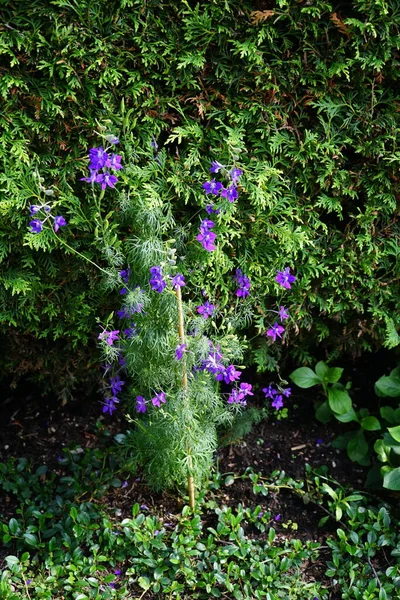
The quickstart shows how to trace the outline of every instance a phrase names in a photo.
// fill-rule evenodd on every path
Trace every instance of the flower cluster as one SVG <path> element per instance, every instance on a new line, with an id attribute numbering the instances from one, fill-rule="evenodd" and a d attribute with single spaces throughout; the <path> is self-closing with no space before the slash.
<path id="1" fill-rule="evenodd" d="M 107 186 L 113 189 L 118 180 L 118 178 L 109 171 L 118 171 L 122 169 L 121 160 L 122 159 L 121 155 L 107 152 L 108 148 L 104 149 L 101 145 L 100 147 L 92 148 L 89 152 L 89 158 L 90 162 L 89 167 L 90 176 L 81 178 L 81 180 L 92 184 L 96 183 L 101 185 L 101 189 L 105 190 Z M 118 144 L 119 140 L 114 136 L 107 136 L 108 141 L 112 144 Z"/>
<path id="2" fill-rule="evenodd" d="M 283 401 L 283 397 L 289 398 L 291 394 L 291 388 L 282 389 L 278 386 L 279 389 L 275 389 L 272 385 L 270 385 L 262 390 L 265 395 L 266 400 L 268 398 L 272 399 L 271 406 L 276 410 L 280 410 L 284 405 Z"/>
<path id="3" fill-rule="evenodd" d="M 167 283 L 162 273 L 162 266 L 155 266 L 150 268 L 150 275 L 151 273 L 150 283 L 152 290 L 162 293 L 165 288 L 167 287 Z M 172 277 L 171 278 L 171 284 L 173 289 L 176 289 L 185 286 L 185 277 L 179 273 Z"/>
<path id="4" fill-rule="evenodd" d="M 296 281 L 296 277 L 290 273 L 290 268 L 286 267 L 283 272 L 278 270 L 275 280 L 283 287 L 287 289 L 291 289 L 291 284 Z M 276 321 L 266 332 L 265 334 L 267 337 L 271 337 L 276 342 L 277 337 L 282 338 L 285 328 Z M 286 308 L 284 306 L 280 306 L 279 311 L 270 311 L 279 315 L 281 323 L 285 320 L 289 318 L 289 314 L 286 312 Z"/>
<path id="5" fill-rule="evenodd" d="M 286 267 L 283 272 L 279 271 L 278 270 L 277 275 L 275 279 L 278 284 L 287 289 L 291 289 L 291 285 L 295 280 L 296 282 L 296 277 L 290 273 L 290 268 Z"/>
<path id="6" fill-rule="evenodd" d="M 204 319 L 208 319 L 208 317 L 213 315 L 215 309 L 215 305 L 212 304 L 207 300 L 204 304 L 197 307 L 197 312 L 202 315 Z"/>
<path id="7" fill-rule="evenodd" d="M 214 242 L 216 238 L 216 234 L 210 230 L 215 226 L 215 223 L 208 219 L 204 219 L 200 225 L 200 234 L 197 235 L 196 239 L 202 244 L 203 248 L 208 251 L 212 251 L 216 249 Z"/>
<path id="8" fill-rule="evenodd" d="M 38 205 L 30 205 L 30 215 L 31 217 L 43 211 L 44 215 L 43 219 L 35 218 L 29 222 L 30 230 L 31 233 L 40 233 L 43 229 L 44 224 L 50 219 L 53 219 L 53 228 L 55 232 L 58 232 L 59 228 L 68 224 L 66 220 L 62 215 L 54 216 L 51 213 L 51 208 L 48 203 Z"/>
<path id="9" fill-rule="evenodd" d="M 236 296 L 244 298 L 250 294 L 250 290 L 251 284 L 250 280 L 240 269 L 236 269 L 236 275 L 232 278 L 237 282 L 239 287 L 236 292 Z"/>
<path id="10" fill-rule="evenodd" d="M 166 392 L 159 392 L 149 401 L 145 400 L 144 396 L 136 396 L 136 411 L 139 413 L 146 413 L 147 407 L 148 402 L 151 402 L 152 405 L 156 407 L 160 407 L 162 403 L 166 403 Z"/>

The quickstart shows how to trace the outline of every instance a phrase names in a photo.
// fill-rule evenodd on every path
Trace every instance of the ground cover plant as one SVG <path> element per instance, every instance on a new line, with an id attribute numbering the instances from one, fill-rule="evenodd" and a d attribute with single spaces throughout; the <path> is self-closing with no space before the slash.
<path id="1" fill-rule="evenodd" d="M 300 278 L 292 300 L 301 334 L 290 333 L 291 349 L 300 364 L 312 360 L 317 340 L 333 357 L 346 350 L 356 354 L 384 343 L 389 347 L 398 344 L 396 206 L 398 135 L 397 85 L 399 52 L 399 14 L 397 1 L 331 3 L 316 0 L 310 4 L 284 0 L 265 4 L 230 0 L 223 2 L 163 2 L 161 20 L 159 2 L 118 1 L 106 2 L 33 0 L 7 3 L 2 9 L 1 93 L 4 100 L 1 154 L 1 303 L 3 359 L 9 372 L 34 371 L 44 384 L 62 391 L 73 386 L 72 368 L 81 381 L 93 373 L 94 358 L 81 348 L 89 342 L 95 354 L 94 325 L 99 311 L 107 315 L 116 301 L 116 291 L 99 285 L 97 270 L 63 249 L 53 236 L 44 248 L 35 249 L 26 228 L 25 209 L 37 201 L 37 171 L 68 222 L 79 227 L 67 243 L 107 269 L 109 259 L 97 242 L 95 208 L 75 172 L 86 170 L 81 148 L 97 145 L 88 136 L 108 119 L 126 141 L 129 137 L 135 150 L 157 141 L 163 166 L 157 175 L 179 225 L 203 204 L 202 183 L 211 161 L 230 162 L 230 151 L 241 159 L 242 188 L 230 232 L 220 232 L 232 255 L 249 264 L 248 277 L 270 298 L 277 298 L 272 278 L 284 255 Z M 281 350 L 260 340 L 247 358 L 262 369 L 273 368 Z M 103 217 L 116 208 L 115 196 L 108 194 L 103 207 Z M 225 272 L 216 272 L 215 287 L 223 298 Z M 194 273 L 200 289 L 206 286 L 206 273 Z M 118 224 L 122 239 L 130 225 Z M 72 346 L 81 352 L 81 360 L 73 358 Z M 38 353 L 44 357 L 38 369 Z"/>

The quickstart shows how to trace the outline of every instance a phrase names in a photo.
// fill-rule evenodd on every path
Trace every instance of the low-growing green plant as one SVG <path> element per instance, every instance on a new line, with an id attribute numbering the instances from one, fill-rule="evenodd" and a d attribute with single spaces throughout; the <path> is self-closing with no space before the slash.
<path id="1" fill-rule="evenodd" d="M 326 424 L 334 417 L 340 422 L 345 423 L 353 422 L 358 424 L 359 428 L 348 431 L 338 436 L 333 443 L 335 447 L 346 449 L 349 458 L 363 466 L 370 465 L 374 449 L 380 463 L 385 463 L 380 467 L 376 465 L 372 468 L 368 476 L 367 483 L 371 485 L 381 484 L 385 489 L 400 491 L 400 407 L 380 406 L 379 415 L 371 415 L 368 409 L 362 408 L 355 410 L 349 391 L 351 387 L 351 381 L 344 385 L 339 382 L 344 369 L 337 367 L 330 367 L 321 360 L 316 366 L 314 371 L 307 367 L 301 367 L 293 372 L 290 377 L 295 384 L 304 389 L 320 385 L 327 399 L 322 402 L 316 401 L 316 418 Z M 378 397 L 400 397 L 400 368 L 396 368 L 387 376 L 382 377 L 375 383 L 375 391 Z"/>

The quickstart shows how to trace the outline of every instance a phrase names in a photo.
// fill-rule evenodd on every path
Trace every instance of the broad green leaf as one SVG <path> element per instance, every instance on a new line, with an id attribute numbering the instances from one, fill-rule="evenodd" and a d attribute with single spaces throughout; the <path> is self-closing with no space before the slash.
<path id="1" fill-rule="evenodd" d="M 19 526 L 18 522 L 15 518 L 11 518 L 8 526 L 11 533 L 11 534 L 15 535 L 17 533 Z"/>
<path id="2" fill-rule="evenodd" d="M 398 442 L 400 442 L 400 425 L 399 425 L 395 427 L 388 428 L 388 430 L 391 436 Z"/>
<path id="3" fill-rule="evenodd" d="M 376 383 L 376 387 L 383 396 L 396 397 L 400 396 L 400 377 L 394 377 L 390 376 L 384 376 L 379 379 Z"/>
<path id="4" fill-rule="evenodd" d="M 376 417 L 370 416 L 366 417 L 361 420 L 361 427 L 365 430 L 369 431 L 373 431 L 381 429 L 381 426 L 379 421 Z"/>
<path id="5" fill-rule="evenodd" d="M 329 405 L 332 411 L 340 415 L 347 413 L 349 413 L 352 408 L 352 403 L 351 399 L 349 395 L 346 391 L 335 388 L 331 388 L 328 392 L 328 397 Z"/>
<path id="6" fill-rule="evenodd" d="M 358 418 L 356 413 L 352 407 L 349 412 L 342 414 L 335 414 L 336 419 L 340 421 L 341 422 L 345 423 L 349 422 L 354 421 L 358 422 Z"/>
<path id="7" fill-rule="evenodd" d="M 390 467 L 382 467 L 383 479 L 383 486 L 384 488 L 396 491 L 400 491 L 400 467 L 393 469 Z"/>
<path id="8" fill-rule="evenodd" d="M 395 424 L 396 422 L 395 416 L 395 412 L 393 408 L 389 406 L 385 406 L 380 408 L 380 413 L 381 417 L 391 424 Z"/>
<path id="9" fill-rule="evenodd" d="M 335 367 L 330 367 L 325 379 L 326 379 L 327 382 L 331 383 L 335 383 L 339 381 L 343 372 L 343 368 Z"/>
<path id="10" fill-rule="evenodd" d="M 316 364 L 315 368 L 315 372 L 320 379 L 322 380 L 326 380 L 326 377 L 329 371 L 329 366 L 323 361 L 321 361 Z"/>
<path id="11" fill-rule="evenodd" d="M 377 453 L 378 457 L 381 462 L 389 462 L 390 458 L 390 454 L 391 448 L 386 445 L 382 439 L 380 439 L 375 442 L 374 447 L 375 452 Z"/>
<path id="12" fill-rule="evenodd" d="M 362 459 L 367 455 L 369 447 L 365 439 L 364 434 L 360 430 L 348 444 L 347 449 L 347 454 L 351 460 L 357 462 Z"/>
<path id="13" fill-rule="evenodd" d="M 305 389 L 321 383 L 322 381 L 311 368 L 305 367 L 300 367 L 291 373 L 289 377 L 295 384 L 301 388 Z"/>
<path id="14" fill-rule="evenodd" d="M 329 404 L 327 400 L 326 399 L 317 409 L 315 415 L 317 419 L 321 422 L 325 424 L 329 422 L 332 418 L 333 413 L 332 412 L 329 406 Z"/>

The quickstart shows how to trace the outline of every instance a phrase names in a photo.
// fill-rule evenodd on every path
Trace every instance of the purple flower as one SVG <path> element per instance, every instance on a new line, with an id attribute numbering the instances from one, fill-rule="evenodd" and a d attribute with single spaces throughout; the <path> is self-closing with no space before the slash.
<path id="1" fill-rule="evenodd" d="M 33 219 L 29 224 L 31 228 L 31 233 L 40 233 L 43 229 L 43 222 L 39 219 Z"/>
<path id="2" fill-rule="evenodd" d="M 278 522 L 279 520 L 280 522 L 281 517 L 280 513 L 279 515 L 278 513 L 274 518 L 274 520 Z"/>
<path id="3" fill-rule="evenodd" d="M 279 284 L 287 289 L 291 289 L 291 285 L 295 280 L 296 282 L 296 277 L 290 274 L 290 267 L 286 267 L 283 272 L 279 271 L 278 270 L 277 275 L 275 279 L 277 282 Z"/>
<path id="4" fill-rule="evenodd" d="M 214 179 L 213 180 L 205 182 L 202 186 L 206 193 L 206 194 L 210 194 L 211 193 L 217 196 L 219 192 L 223 187 L 222 183 L 218 182 Z"/>
<path id="5" fill-rule="evenodd" d="M 150 280 L 150 284 L 153 290 L 159 292 L 157 293 L 162 293 L 162 292 L 166 287 L 166 282 L 163 278 L 161 270 L 161 267 L 157 266 L 150 268 L 150 272 L 152 276 Z"/>
<path id="6" fill-rule="evenodd" d="M 30 208 L 30 216 L 32 216 L 38 212 L 42 209 L 42 206 L 36 205 L 31 205 Z"/>
<path id="7" fill-rule="evenodd" d="M 108 158 L 108 153 L 101 147 L 96 148 L 92 148 L 89 152 L 89 157 L 90 161 L 89 169 L 93 169 L 96 170 L 100 169 L 104 167 Z"/>
<path id="8" fill-rule="evenodd" d="M 210 252 L 216 249 L 214 242 L 216 238 L 216 234 L 210 231 L 206 231 L 205 233 L 200 233 L 196 238 L 202 245 L 204 249 Z"/>
<path id="9" fill-rule="evenodd" d="M 182 345 L 178 345 L 175 351 L 175 356 L 176 360 L 181 360 L 185 352 L 186 346 L 186 344 L 180 344 Z"/>
<path id="10" fill-rule="evenodd" d="M 127 480 L 123 480 L 125 481 L 121 484 L 121 488 L 126 488 L 128 486 L 128 482 Z M 115 571 L 113 572 L 116 574 L 117 574 Z M 120 574 L 120 570 L 119 572 L 118 574 Z"/>
<path id="11" fill-rule="evenodd" d="M 60 215 L 61 216 L 58 216 L 54 217 L 54 231 L 57 232 L 59 228 L 59 227 L 68 225 L 64 217 Z"/>
<path id="12" fill-rule="evenodd" d="M 183 275 L 178 273 L 174 277 L 173 276 L 171 281 L 173 289 L 175 289 L 179 287 L 183 287 L 185 284 L 185 280 Z"/>
<path id="13" fill-rule="evenodd" d="M 271 406 L 277 410 L 280 410 L 283 406 L 283 400 L 282 395 L 276 395 L 272 402 L 271 401 Z"/>
<path id="14" fill-rule="evenodd" d="M 215 223 L 212 221 L 208 219 L 203 219 L 200 225 L 200 231 L 201 233 L 205 233 L 207 232 L 215 226 Z"/>
<path id="15" fill-rule="evenodd" d="M 126 358 L 124 356 L 120 355 L 118 359 L 118 362 L 121 367 L 125 367 L 127 363 Z"/>
<path id="16" fill-rule="evenodd" d="M 145 413 L 147 409 L 146 404 L 146 400 L 141 396 L 137 396 L 136 399 L 136 411 L 139 413 Z"/>
<path id="17" fill-rule="evenodd" d="M 96 181 L 97 183 L 101 183 L 101 187 L 104 191 L 108 185 L 110 188 L 114 188 L 114 184 L 119 180 L 116 176 L 112 175 L 107 171 L 105 173 L 101 174 L 100 174 L 96 177 Z"/>
<path id="18" fill-rule="evenodd" d="M 84 181 L 92 184 L 97 182 L 97 176 L 98 174 L 97 169 L 90 169 L 90 173 L 89 177 L 84 177 L 79 180 Z"/>
<path id="19" fill-rule="evenodd" d="M 119 375 L 114 376 L 116 377 L 111 378 L 110 383 L 111 390 L 113 394 L 114 395 L 115 395 L 122 390 L 122 386 L 126 383 L 120 379 Z"/>
<path id="20" fill-rule="evenodd" d="M 233 168 L 230 174 L 231 179 L 233 184 L 236 184 L 238 179 L 239 179 L 243 172 L 242 170 L 238 168 Z"/>
<path id="21" fill-rule="evenodd" d="M 112 588 L 110 589 L 115 589 L 115 584 L 111 582 L 112 583 L 109 583 L 108 587 Z"/>
<path id="22" fill-rule="evenodd" d="M 113 398 L 106 398 L 103 404 L 103 408 L 102 412 L 104 413 L 108 413 L 111 415 L 116 409 L 116 408 L 115 404 L 119 402 L 117 398 L 115 397 L 111 397 Z"/>
<path id="23" fill-rule="evenodd" d="M 104 331 L 99 334 L 98 339 L 102 340 L 105 338 L 108 345 L 112 346 L 114 342 L 114 341 L 118 340 L 118 335 L 120 330 L 115 330 L 111 331 L 103 330 Z"/>
<path id="24" fill-rule="evenodd" d="M 238 389 L 233 389 L 227 400 L 227 403 L 232 404 L 239 404 L 245 407 L 247 403 L 245 399 L 245 394 L 240 392 Z"/>
<path id="25" fill-rule="evenodd" d="M 219 346 L 212 349 L 206 360 L 202 364 L 202 369 L 206 370 L 213 375 L 217 375 L 225 372 L 225 367 L 221 362 L 223 358 L 222 354 L 219 350 Z M 210 343 L 211 347 L 213 345 Z"/>
<path id="26" fill-rule="evenodd" d="M 219 209 L 215 209 L 213 205 L 212 204 L 208 204 L 205 206 L 205 210 L 209 215 L 214 214 L 212 213 L 219 215 L 221 211 Z"/>
<path id="27" fill-rule="evenodd" d="M 316 445 L 320 445 L 323 444 L 323 440 L 319 438 L 318 438 L 316 442 Z"/>
<path id="28" fill-rule="evenodd" d="M 118 272 L 124 283 L 128 283 L 129 282 L 129 278 L 131 274 L 131 270 L 129 267 L 126 269 L 124 269 Z"/>
<path id="29" fill-rule="evenodd" d="M 284 306 L 280 306 L 279 313 L 279 317 L 281 321 L 285 320 L 285 319 L 289 318 L 290 315 L 286 312 L 286 310 Z"/>
<path id="30" fill-rule="evenodd" d="M 130 339 L 134 336 L 137 335 L 137 331 L 136 327 L 134 323 L 132 323 L 130 327 L 123 330 L 124 335 L 129 339 Z"/>
<path id="31" fill-rule="evenodd" d="M 154 137 L 153 136 L 151 143 L 150 141 L 150 146 L 155 150 L 157 151 L 159 146 L 158 145 Z"/>
<path id="32" fill-rule="evenodd" d="M 197 307 L 197 312 L 202 315 L 204 319 L 206 319 L 210 316 L 212 316 L 215 309 L 215 305 L 211 304 L 208 300 L 202 305 Z"/>
<path id="33" fill-rule="evenodd" d="M 117 576 L 120 575 L 122 571 L 120 569 L 115 569 L 113 572 L 115 573 L 113 574 Z"/>
<path id="34" fill-rule="evenodd" d="M 32 583 L 32 579 L 27 579 L 26 581 L 26 585 L 30 585 Z"/>
<path id="35" fill-rule="evenodd" d="M 230 365 L 226 368 L 224 373 L 220 373 L 216 376 L 216 380 L 222 381 L 223 380 L 228 384 L 234 382 L 235 380 L 240 378 L 241 374 L 241 372 L 236 370 L 235 366 L 234 365 Z"/>
<path id="36" fill-rule="evenodd" d="M 213 173 L 218 173 L 221 168 L 224 166 L 217 161 L 213 161 L 211 166 L 210 168 L 210 172 Z"/>
<path id="37" fill-rule="evenodd" d="M 140 510 L 148 510 L 148 506 L 144 504 L 140 505 Z M 140 478 L 139 479 L 140 481 Z"/>
<path id="38" fill-rule="evenodd" d="M 245 275 L 243 273 L 240 269 L 236 269 L 236 275 L 232 278 L 238 282 L 239 286 L 238 290 L 236 292 L 236 296 L 241 297 L 245 297 L 251 294 L 249 292 L 251 285 L 250 279 Z"/>
<path id="39" fill-rule="evenodd" d="M 157 394 L 156 395 L 155 397 L 151 399 L 153 406 L 160 407 L 161 405 L 161 403 L 166 403 L 166 394 L 165 392 L 161 392 Z"/>
<path id="40" fill-rule="evenodd" d="M 105 139 L 110 143 L 115 145 L 119 144 L 119 140 L 118 137 L 117 137 L 112 134 L 109 134 L 105 136 Z"/>
<path id="41" fill-rule="evenodd" d="M 284 327 L 283 327 L 277 323 L 275 323 L 271 328 L 267 330 L 266 335 L 273 338 L 274 342 L 276 340 L 277 335 L 280 339 L 282 337 L 281 334 L 285 331 Z"/>
<path id="42" fill-rule="evenodd" d="M 244 394 L 244 396 L 249 395 L 254 395 L 251 390 L 252 390 L 252 385 L 247 383 L 241 383 L 240 386 L 240 392 Z"/>
<path id="43" fill-rule="evenodd" d="M 277 394 L 277 390 L 272 387 L 272 385 L 270 385 L 266 388 L 262 388 L 264 389 L 262 390 L 264 393 L 266 398 L 272 398 Z"/>
<path id="44" fill-rule="evenodd" d="M 222 189 L 221 192 L 221 196 L 227 198 L 229 202 L 233 202 L 238 198 L 238 194 L 237 189 L 233 184 L 227 188 Z"/>
<path id="45" fill-rule="evenodd" d="M 291 388 L 285 388 L 287 389 L 282 389 L 281 391 L 283 395 L 287 398 L 289 398 L 292 392 L 291 393 Z"/>
<path id="46" fill-rule="evenodd" d="M 111 154 L 107 160 L 105 166 L 114 170 L 118 170 L 123 169 L 122 165 L 120 164 L 121 162 L 122 157 L 121 155 Z"/>

